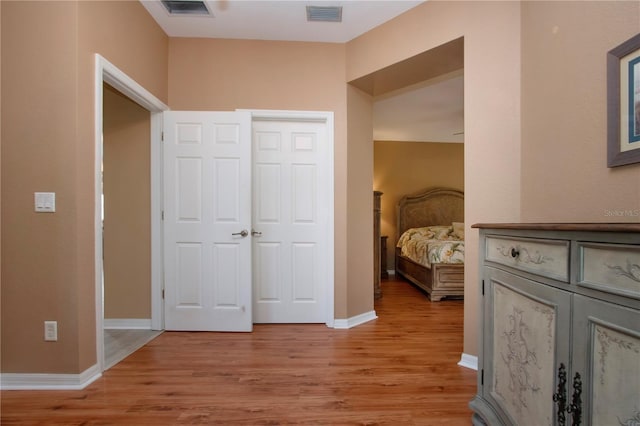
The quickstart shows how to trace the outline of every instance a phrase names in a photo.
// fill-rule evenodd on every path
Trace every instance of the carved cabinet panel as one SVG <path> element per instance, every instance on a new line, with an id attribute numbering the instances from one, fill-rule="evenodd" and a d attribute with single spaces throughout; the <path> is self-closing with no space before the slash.
<path id="1" fill-rule="evenodd" d="M 573 371 L 582 372 L 583 392 L 585 396 L 592 395 L 592 398 L 584 397 L 583 410 L 584 424 L 601 425 L 635 425 L 640 423 L 640 311 L 578 295 L 574 295 L 573 330 L 573 343 L 575 348 L 572 363 Z"/>
<path id="2" fill-rule="evenodd" d="M 474 413 L 471 421 L 476 425 L 544 425 L 559 426 L 640 425 L 640 224 L 583 225 L 575 224 L 523 224 L 522 230 L 515 224 L 474 225 L 480 229 L 481 325 L 478 360 L 478 392 L 470 404 Z"/>
<path id="3" fill-rule="evenodd" d="M 485 268 L 485 294 L 491 297 L 484 297 L 486 318 L 484 323 L 491 324 L 485 336 L 485 354 L 488 359 L 484 366 L 484 396 L 496 407 L 502 424 L 527 425 L 554 425 L 554 406 L 553 395 L 556 387 L 554 373 L 560 360 L 569 360 L 568 342 L 560 336 L 568 336 L 570 331 L 570 311 L 564 307 L 570 305 L 570 293 L 550 287 L 541 287 L 534 282 L 494 268 Z"/>

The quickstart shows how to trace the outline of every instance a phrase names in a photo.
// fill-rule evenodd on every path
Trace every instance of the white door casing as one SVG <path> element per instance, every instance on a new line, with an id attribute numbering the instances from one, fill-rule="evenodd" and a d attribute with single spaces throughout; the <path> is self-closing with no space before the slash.
<path id="1" fill-rule="evenodd" d="M 229 112 L 172 112 L 164 113 L 164 205 L 165 313 L 165 329 L 170 330 L 226 331 L 252 331 L 251 278 L 251 117 L 247 111 Z"/>
<path id="2" fill-rule="evenodd" d="M 333 194 L 329 176 L 330 149 L 327 136 L 327 124 L 325 120 L 295 119 L 284 117 L 280 119 L 262 119 L 253 117 L 253 227 L 256 232 L 253 241 L 253 314 L 255 323 L 327 323 L 328 286 L 333 282 L 329 275 L 329 236 L 330 198 Z"/>
<path id="3" fill-rule="evenodd" d="M 138 83 L 99 54 L 95 54 L 94 97 L 94 126 L 95 168 L 94 189 L 95 193 L 94 208 L 94 228 L 95 294 L 97 368 L 101 373 L 105 366 L 104 355 L 103 280 L 102 246 L 103 242 L 102 230 L 102 168 L 103 96 L 103 83 L 107 83 L 150 112 L 151 124 L 150 152 L 151 176 L 151 289 L 151 328 L 160 331 L 163 327 L 163 306 L 161 296 L 163 263 L 161 254 L 162 248 L 161 227 L 161 186 L 162 178 L 161 165 L 162 161 L 161 146 L 162 120 L 163 111 L 167 111 L 169 107 Z"/>

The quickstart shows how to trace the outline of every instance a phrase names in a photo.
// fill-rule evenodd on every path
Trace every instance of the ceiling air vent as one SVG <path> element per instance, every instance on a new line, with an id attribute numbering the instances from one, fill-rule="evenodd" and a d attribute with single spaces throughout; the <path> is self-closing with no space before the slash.
<path id="1" fill-rule="evenodd" d="M 312 22 L 342 22 L 342 7 L 309 6 L 306 7 L 307 15 L 307 21 Z"/>
<path id="2" fill-rule="evenodd" d="M 169 13 L 171 15 L 194 15 L 207 16 L 211 14 L 206 6 L 204 1 L 190 0 L 161 0 L 161 2 Z"/>

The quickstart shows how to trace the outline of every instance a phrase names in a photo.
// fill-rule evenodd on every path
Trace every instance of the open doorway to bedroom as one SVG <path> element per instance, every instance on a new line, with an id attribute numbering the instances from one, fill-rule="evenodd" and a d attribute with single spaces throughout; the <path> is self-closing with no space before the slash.
<path id="1" fill-rule="evenodd" d="M 398 204 L 403 197 L 439 187 L 464 194 L 464 39 L 459 38 L 363 77 L 350 83 L 372 96 L 374 153 L 373 179 L 373 190 L 380 192 L 380 235 L 374 237 L 374 241 L 380 238 L 380 272 L 382 283 L 387 275 L 395 282 L 409 284 L 396 272 L 396 245 L 402 233 L 398 228 Z M 464 291 L 464 271 L 457 271 L 459 292 L 457 299 Z M 416 297 L 427 297 L 431 293 L 412 283 L 420 291 Z M 424 226 L 448 225 L 453 227 L 451 223 L 425 223 Z M 464 213 L 460 212 L 455 221 L 464 222 Z M 464 227 L 461 232 L 464 243 Z"/>

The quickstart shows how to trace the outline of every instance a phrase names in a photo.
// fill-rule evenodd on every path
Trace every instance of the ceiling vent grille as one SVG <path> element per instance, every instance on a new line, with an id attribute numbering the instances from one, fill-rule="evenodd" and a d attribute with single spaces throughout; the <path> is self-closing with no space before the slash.
<path id="1" fill-rule="evenodd" d="M 194 15 L 207 16 L 211 15 L 210 12 L 204 2 L 205 1 L 189 0 L 162 0 L 161 2 L 164 6 L 170 15 Z"/>
<path id="2" fill-rule="evenodd" d="M 342 7 L 309 6 L 306 7 L 307 17 L 307 21 L 312 22 L 342 22 Z"/>

